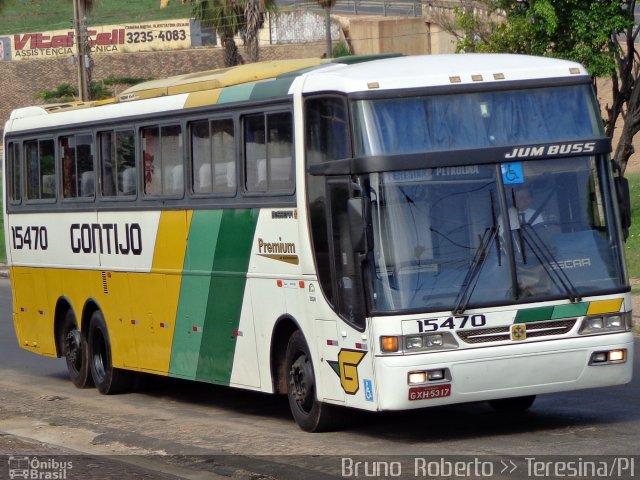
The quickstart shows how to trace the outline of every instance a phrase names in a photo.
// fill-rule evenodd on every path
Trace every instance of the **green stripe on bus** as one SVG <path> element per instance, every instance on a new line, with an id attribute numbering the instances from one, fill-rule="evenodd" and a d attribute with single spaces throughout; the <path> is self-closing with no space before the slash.
<path id="1" fill-rule="evenodd" d="M 211 274 L 214 263 L 214 256 L 218 239 L 223 212 L 222 210 L 195 210 L 193 214 L 188 239 L 184 263 L 184 268 L 173 341 L 169 375 L 184 378 L 195 379 L 197 369 L 203 329 L 211 282 Z"/>
<path id="2" fill-rule="evenodd" d="M 239 327 L 251 250 L 258 218 L 259 210 L 229 209 L 223 212 L 213 265 L 213 272 L 209 292 L 196 378 L 201 381 L 208 381 L 228 385 L 230 381 L 237 337 L 233 334 Z"/>
<path id="3" fill-rule="evenodd" d="M 553 312 L 552 319 L 557 319 L 573 317 L 577 317 L 586 315 L 589 307 L 589 302 L 584 302 L 586 303 L 581 303 L 555 306 Z"/>
<path id="4" fill-rule="evenodd" d="M 290 87 L 296 77 L 290 77 L 288 78 L 281 78 L 257 83 L 251 93 L 250 100 L 261 100 L 274 97 L 280 97 L 288 95 Z"/>
<path id="5" fill-rule="evenodd" d="M 250 99 L 255 83 L 251 83 L 247 84 L 243 84 L 223 88 L 217 103 L 219 104 L 243 101 L 246 101 Z"/>
<path id="6" fill-rule="evenodd" d="M 530 322 L 547 320 L 551 319 L 553 312 L 554 308 L 552 305 L 547 307 L 542 307 L 520 310 L 518 311 L 516 316 L 515 323 L 523 323 Z"/>
<path id="7" fill-rule="evenodd" d="M 515 319 L 515 323 L 523 323 L 548 320 L 582 316 L 586 315 L 590 304 L 589 302 L 585 302 L 581 303 L 555 306 L 537 307 L 539 308 L 526 309 L 518 311 Z"/>

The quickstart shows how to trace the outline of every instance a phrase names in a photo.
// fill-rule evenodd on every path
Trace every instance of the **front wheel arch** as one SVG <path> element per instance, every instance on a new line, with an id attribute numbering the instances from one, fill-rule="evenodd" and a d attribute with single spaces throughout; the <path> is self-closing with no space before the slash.
<path id="1" fill-rule="evenodd" d="M 273 392 L 280 394 L 287 394 L 286 350 L 290 339 L 294 332 L 301 330 L 296 320 L 290 316 L 282 316 L 277 321 L 272 332 L 270 354 L 270 364 Z"/>

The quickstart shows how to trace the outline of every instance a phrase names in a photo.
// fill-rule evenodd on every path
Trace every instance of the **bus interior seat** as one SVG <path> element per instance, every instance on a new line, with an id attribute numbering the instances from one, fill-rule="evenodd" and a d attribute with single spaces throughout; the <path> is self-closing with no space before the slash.
<path id="1" fill-rule="evenodd" d="M 134 167 L 129 167 L 124 170 L 122 174 L 122 194 L 135 194 L 136 190 L 136 171 Z"/>
<path id="2" fill-rule="evenodd" d="M 279 190 L 285 190 L 291 188 L 293 180 L 292 171 L 292 156 L 284 156 L 282 157 L 271 157 L 271 188 Z"/>
<path id="3" fill-rule="evenodd" d="M 184 177 L 183 172 L 183 165 L 176 165 L 168 168 L 166 191 L 165 193 L 174 194 L 179 194 L 183 192 Z"/>
<path id="4" fill-rule="evenodd" d="M 82 172 L 81 179 L 81 196 L 84 197 L 93 196 L 95 192 L 95 176 L 93 171 Z"/>
<path id="5" fill-rule="evenodd" d="M 198 169 L 198 177 L 197 182 L 198 188 L 198 192 L 204 193 L 205 192 L 210 192 L 212 189 L 211 170 L 211 166 L 209 163 L 205 163 Z"/>
<path id="6" fill-rule="evenodd" d="M 55 197 L 56 185 L 56 177 L 55 173 L 50 175 L 42 175 L 42 198 L 48 198 Z"/>

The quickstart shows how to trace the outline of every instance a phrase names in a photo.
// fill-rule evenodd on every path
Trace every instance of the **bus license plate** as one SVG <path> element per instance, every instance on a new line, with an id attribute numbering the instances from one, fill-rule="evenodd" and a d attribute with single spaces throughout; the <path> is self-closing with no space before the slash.
<path id="1" fill-rule="evenodd" d="M 447 397 L 451 395 L 451 384 L 441 384 L 443 385 L 438 385 L 419 387 L 414 387 L 409 389 L 409 395 L 408 399 L 411 401 L 420 400 L 427 400 L 440 398 Z"/>

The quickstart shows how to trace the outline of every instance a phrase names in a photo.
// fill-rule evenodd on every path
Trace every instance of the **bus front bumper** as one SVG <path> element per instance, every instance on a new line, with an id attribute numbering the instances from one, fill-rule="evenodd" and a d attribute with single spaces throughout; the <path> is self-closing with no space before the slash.
<path id="1" fill-rule="evenodd" d="M 431 353 L 396 356 L 376 356 L 375 367 L 378 383 L 378 410 L 401 410 L 457 403 L 472 402 L 625 384 L 630 382 L 632 374 L 634 341 L 632 333 L 615 334 L 565 339 L 561 341 L 547 341 Z M 595 353 L 625 350 L 625 361 L 617 363 L 604 362 L 592 364 Z M 442 371 L 443 379 L 409 384 L 410 373 L 415 381 L 416 372 L 435 372 L 436 379 Z"/>

